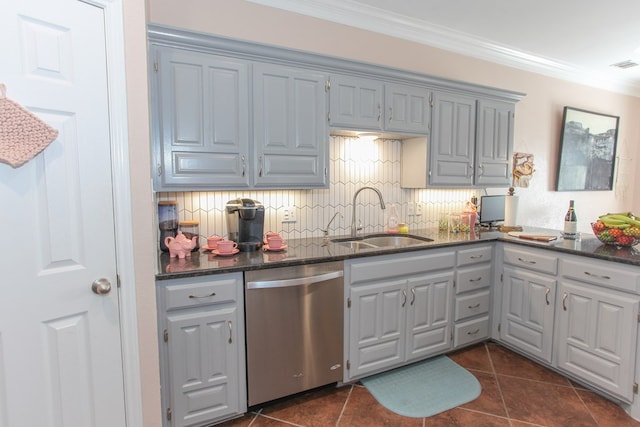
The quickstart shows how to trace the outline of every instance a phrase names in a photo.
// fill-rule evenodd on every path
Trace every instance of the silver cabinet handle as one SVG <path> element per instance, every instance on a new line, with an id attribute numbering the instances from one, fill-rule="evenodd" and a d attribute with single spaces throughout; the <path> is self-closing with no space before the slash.
<path id="1" fill-rule="evenodd" d="M 381 118 L 381 105 L 379 102 L 378 107 L 378 114 L 377 121 L 380 122 Z"/>
<path id="2" fill-rule="evenodd" d="M 393 118 L 393 109 L 391 106 L 389 109 L 389 122 L 391 122 Z"/>
<path id="3" fill-rule="evenodd" d="M 567 300 L 568 295 L 565 291 L 563 294 L 562 303 L 564 312 L 565 311 L 567 311 L 566 298 Z"/>
<path id="4" fill-rule="evenodd" d="M 479 333 L 480 329 L 479 331 L 479 328 L 478 328 L 473 331 L 471 331 L 467 332 L 467 335 L 474 335 L 478 333 Z"/>
<path id="5" fill-rule="evenodd" d="M 482 277 L 478 277 L 474 279 L 469 279 L 469 282 L 477 282 L 482 280 Z"/>
<path id="6" fill-rule="evenodd" d="M 403 301 L 401 307 L 405 307 L 407 300 L 407 294 L 405 289 L 402 290 L 403 297 Z"/>
<path id="7" fill-rule="evenodd" d="M 473 255 L 475 256 L 470 256 L 470 259 L 479 259 L 483 257 L 483 255 Z"/>
<path id="8" fill-rule="evenodd" d="M 246 173 L 246 160 L 244 155 L 241 156 L 242 170 L 242 176 L 244 177 Z"/>
<path id="9" fill-rule="evenodd" d="M 274 288 L 307 285 L 337 278 L 343 277 L 343 271 L 339 270 L 314 276 L 270 281 L 255 281 L 247 282 L 246 287 L 248 289 L 253 289 Z"/>
<path id="10" fill-rule="evenodd" d="M 610 276 L 604 275 L 599 275 L 591 273 L 587 271 L 585 271 L 584 274 L 590 277 L 600 279 L 610 280 L 611 278 Z"/>
<path id="11" fill-rule="evenodd" d="M 469 305 L 468 308 L 470 309 L 474 309 L 480 307 L 480 303 L 476 303 L 475 305 Z"/>
<path id="12" fill-rule="evenodd" d="M 410 305 L 413 305 L 415 301 L 416 296 L 415 289 L 413 286 L 411 289 L 412 297 L 412 299 L 410 303 Z"/>
<path id="13" fill-rule="evenodd" d="M 536 261 L 528 260 L 524 259 L 520 257 L 518 257 L 518 259 L 520 262 L 533 265 L 534 264 L 536 264 Z"/>
<path id="14" fill-rule="evenodd" d="M 263 155 L 259 156 L 259 167 L 260 167 L 258 175 L 260 177 L 262 177 L 263 173 Z"/>
<path id="15" fill-rule="evenodd" d="M 198 299 L 212 297 L 216 295 L 216 293 L 214 292 L 209 293 L 211 294 L 203 295 L 189 295 L 188 297 L 191 299 Z"/>
<path id="16" fill-rule="evenodd" d="M 98 295 L 106 295 L 110 293 L 111 289 L 111 284 L 109 280 L 105 278 L 102 278 L 95 280 L 92 284 L 91 288 L 94 293 Z"/>
<path id="17" fill-rule="evenodd" d="M 547 287 L 545 291 L 545 297 L 546 305 L 550 305 L 549 297 L 548 297 L 550 292 L 550 288 Z"/>
<path id="18" fill-rule="evenodd" d="M 233 343 L 232 338 L 232 322 L 230 319 L 228 322 L 229 334 L 229 338 L 228 343 L 231 344 Z"/>

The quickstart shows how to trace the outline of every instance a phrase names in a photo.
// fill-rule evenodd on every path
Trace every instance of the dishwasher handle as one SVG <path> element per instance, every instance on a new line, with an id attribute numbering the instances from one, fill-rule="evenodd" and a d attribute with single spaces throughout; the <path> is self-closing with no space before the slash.
<path id="1" fill-rule="evenodd" d="M 246 284 L 247 289 L 258 289 L 273 288 L 290 287 L 308 285 L 343 277 L 343 271 L 333 271 L 326 273 L 313 276 L 279 280 L 259 281 L 251 281 Z"/>

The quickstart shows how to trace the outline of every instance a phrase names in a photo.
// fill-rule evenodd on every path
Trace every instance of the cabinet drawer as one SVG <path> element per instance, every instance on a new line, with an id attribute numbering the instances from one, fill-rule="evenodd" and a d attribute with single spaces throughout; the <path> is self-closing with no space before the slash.
<path id="1" fill-rule="evenodd" d="M 482 314 L 488 314 L 490 302 L 490 292 L 488 289 L 480 292 L 456 297 L 455 304 L 455 316 L 454 320 L 456 321 Z"/>
<path id="2" fill-rule="evenodd" d="M 504 246 L 504 263 L 532 270 L 554 275 L 557 273 L 557 269 L 558 261 L 557 257 L 537 251 L 524 249 L 508 246 Z"/>
<path id="3" fill-rule="evenodd" d="M 612 262 L 604 263 L 589 258 L 580 259 L 569 258 L 560 260 L 560 274 L 564 277 L 576 280 L 623 291 L 640 294 L 640 288 L 638 271 L 633 271 L 629 268 L 620 264 L 610 263 Z"/>
<path id="4" fill-rule="evenodd" d="M 467 249 L 459 250 L 457 253 L 457 266 L 463 266 L 483 262 L 487 262 L 491 261 L 492 257 L 492 246 L 481 246 Z"/>
<path id="5" fill-rule="evenodd" d="M 373 280 L 378 280 L 416 274 L 423 272 L 454 268 L 455 258 L 455 253 L 451 251 L 434 253 L 433 251 L 426 251 L 412 255 L 387 255 L 371 258 L 365 261 L 358 260 L 345 264 L 345 273 L 350 284 L 356 284 Z"/>
<path id="6" fill-rule="evenodd" d="M 491 285 L 491 264 L 485 264 L 487 265 L 476 266 L 458 269 L 456 273 L 456 294 L 488 287 Z"/>
<path id="7" fill-rule="evenodd" d="M 489 334 L 489 316 L 485 316 L 480 318 L 457 324 L 454 327 L 454 347 L 458 347 L 470 343 L 488 338 Z"/>
<path id="8" fill-rule="evenodd" d="M 224 279 L 218 275 L 214 281 L 213 276 L 186 279 L 171 280 L 164 288 L 165 308 L 167 310 L 182 308 L 195 307 L 205 305 L 227 303 L 236 301 L 238 293 L 241 289 L 242 285 L 241 275 L 237 274 L 231 275 L 224 275 Z"/>

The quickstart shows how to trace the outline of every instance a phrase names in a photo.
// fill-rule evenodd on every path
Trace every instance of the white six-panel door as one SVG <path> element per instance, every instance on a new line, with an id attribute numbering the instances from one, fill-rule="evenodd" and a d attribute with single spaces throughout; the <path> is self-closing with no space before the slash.
<path id="1" fill-rule="evenodd" d="M 3 50 L 0 56 L 0 81 L 7 85 L 7 95 L 59 130 L 59 137 L 34 159 L 18 169 L 0 163 L 0 218 L 2 242 L 0 259 L 0 427 L 43 426 L 94 427 L 125 426 L 122 358 L 120 337 L 111 168 L 105 29 L 103 10 L 88 3 L 75 0 L 22 0 L 1 2 L 0 28 Z M 111 284 L 111 292 L 102 295 L 92 292 L 92 283 L 99 279 Z"/>

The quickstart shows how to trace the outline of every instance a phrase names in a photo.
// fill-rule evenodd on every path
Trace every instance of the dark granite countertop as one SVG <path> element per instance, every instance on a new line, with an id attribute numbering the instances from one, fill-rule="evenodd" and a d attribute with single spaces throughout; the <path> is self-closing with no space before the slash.
<path id="1" fill-rule="evenodd" d="M 312 238 L 289 240 L 287 249 L 279 252 L 267 251 L 241 252 L 231 256 L 220 256 L 201 250 L 184 259 L 170 258 L 168 253 L 159 253 L 159 271 L 155 279 L 160 280 L 279 267 L 301 264 L 342 260 L 386 254 L 402 253 L 465 244 L 474 244 L 495 241 L 505 241 L 535 247 L 633 265 L 640 266 L 640 252 L 632 248 L 619 248 L 603 244 L 591 234 L 583 234 L 580 240 L 566 240 L 561 237 L 561 233 L 555 230 L 525 227 L 524 231 L 530 233 L 540 233 L 557 235 L 558 239 L 547 243 L 522 239 L 497 231 L 484 231 L 468 233 L 452 233 L 440 232 L 436 229 L 412 231 L 411 234 L 429 238 L 434 240 L 415 246 L 398 248 L 368 249 L 355 252 L 347 248 L 320 238 Z M 331 236 L 332 239 L 348 236 Z"/>

